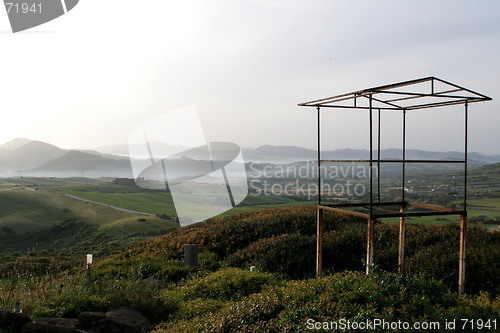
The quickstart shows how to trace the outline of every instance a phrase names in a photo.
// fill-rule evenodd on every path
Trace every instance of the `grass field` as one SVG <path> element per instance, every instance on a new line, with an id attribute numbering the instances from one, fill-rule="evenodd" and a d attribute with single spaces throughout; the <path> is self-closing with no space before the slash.
<path id="1" fill-rule="evenodd" d="M 143 192 L 121 193 L 105 193 L 93 191 L 88 191 L 92 188 L 87 188 L 86 191 L 66 190 L 65 193 L 77 196 L 86 199 L 132 210 L 155 214 L 162 213 L 170 215 L 175 215 L 175 210 L 169 194 L 165 192 Z M 240 205 L 221 214 L 221 216 L 226 216 L 234 214 L 256 211 L 271 206 L 294 206 L 315 203 L 315 201 L 301 201 L 293 197 L 289 197 L 266 195 L 254 195 L 250 194 Z M 474 199 L 468 201 L 469 207 L 468 214 L 469 218 L 483 216 L 492 219 L 500 215 L 500 198 L 486 198 L 482 199 Z M 428 225 L 432 224 L 443 225 L 454 223 L 459 223 L 461 217 L 452 215 L 440 217 L 431 216 L 407 219 L 409 223 L 416 223 Z M 499 226 L 495 224 L 486 223 L 482 224 L 489 229 Z M 397 223 L 399 219 L 387 219 L 383 222 L 393 223 Z M 99 189 L 99 187 L 95 187 L 91 189 Z"/>
<path id="2" fill-rule="evenodd" d="M 489 208 L 498 209 L 499 214 L 497 215 L 500 215 L 500 198 L 486 198 L 482 199 L 476 199 L 468 200 L 468 205 L 471 207 L 482 207 Z"/>
<path id="3" fill-rule="evenodd" d="M 426 225 L 437 225 L 460 224 L 460 215 L 450 215 L 448 216 L 428 216 L 407 218 L 407 223 L 416 223 Z M 500 211 L 491 211 L 480 209 L 476 209 L 470 206 L 469 205 L 468 211 L 468 219 L 470 220 L 475 217 L 485 216 L 489 219 L 493 219 L 497 216 L 500 216 Z M 494 229 L 500 226 L 498 224 L 488 223 L 482 223 L 483 226 L 488 229 Z M 399 223 L 399 218 L 390 218 L 389 219 L 385 219 L 382 221 L 393 224 L 395 223 Z"/>
<path id="4" fill-rule="evenodd" d="M 108 193 L 89 191 L 67 190 L 63 192 L 69 194 L 86 199 L 131 210 L 154 214 L 160 214 L 175 215 L 175 209 L 170 194 L 166 192 L 143 192 L 121 193 Z M 293 198 L 267 195 L 248 195 L 246 199 L 238 206 L 223 213 L 222 216 L 254 211 L 271 206 L 292 206 L 312 203 L 308 201 L 298 201 Z M 201 194 L 195 199 L 203 199 L 203 194 Z"/>
<path id="5" fill-rule="evenodd" d="M 128 193 L 108 193 L 94 192 L 72 191 L 65 191 L 64 193 L 70 194 L 85 199 L 136 211 L 154 214 L 160 214 L 175 215 L 175 210 L 171 201 L 170 195 L 166 192 L 150 192 Z"/>
<path id="6" fill-rule="evenodd" d="M 74 199 L 57 192 L 47 191 L 42 188 L 36 191 L 13 187 L 0 190 L 0 247 L 5 251 L 20 251 L 38 246 L 37 244 L 47 243 L 52 246 L 59 244 L 65 244 L 69 246 L 76 246 L 78 242 L 95 241 L 99 239 L 108 240 L 137 239 L 165 233 L 178 227 L 177 223 L 171 220 L 167 220 L 154 216 L 147 216 L 118 211 L 108 207 Z M 81 221 L 73 224 L 67 221 Z"/>

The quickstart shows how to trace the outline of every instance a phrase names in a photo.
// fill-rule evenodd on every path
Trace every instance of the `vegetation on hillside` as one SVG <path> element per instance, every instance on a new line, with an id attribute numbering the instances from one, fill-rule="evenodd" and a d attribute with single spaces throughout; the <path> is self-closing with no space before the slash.
<path id="1" fill-rule="evenodd" d="M 29 253 L 19 259 L 0 280 L 0 308 L 11 309 L 16 301 L 20 301 L 24 312 L 33 317 L 56 316 L 73 317 L 82 311 L 107 311 L 125 304 L 139 310 L 156 325 L 155 332 L 296 332 L 304 329 L 309 320 L 321 322 L 345 319 L 358 322 L 378 318 L 390 321 L 437 321 L 443 325 L 446 320 L 465 318 L 474 319 L 495 319 L 500 313 L 499 267 L 500 259 L 500 233 L 487 231 L 479 226 L 469 228 L 467 291 L 470 296 L 457 296 L 456 289 L 458 254 L 458 229 L 454 226 L 433 226 L 409 225 L 407 239 L 407 261 L 402 274 L 396 273 L 397 229 L 394 225 L 376 225 L 375 273 L 369 276 L 363 275 L 366 225 L 365 220 L 333 214 L 325 214 L 325 261 L 326 277 L 314 279 L 315 220 L 316 210 L 314 206 L 269 209 L 212 220 L 175 231 L 141 243 L 122 253 L 97 261 L 93 266 L 93 283 L 87 285 L 84 266 L 69 268 L 63 257 L 56 257 L 42 264 L 36 253 Z M 199 265 L 195 270 L 183 265 L 183 246 L 188 243 L 196 243 L 200 246 Z M 257 272 L 249 272 L 249 266 L 257 266 Z"/>

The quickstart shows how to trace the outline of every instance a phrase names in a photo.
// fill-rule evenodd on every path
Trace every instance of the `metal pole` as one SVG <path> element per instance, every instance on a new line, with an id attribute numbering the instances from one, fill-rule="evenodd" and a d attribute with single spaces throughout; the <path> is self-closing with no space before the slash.
<path id="1" fill-rule="evenodd" d="M 461 214 L 460 223 L 460 236 L 459 269 L 459 286 L 458 293 L 461 294 L 465 292 L 465 285 L 466 279 L 465 275 L 466 267 L 466 260 L 467 226 L 467 214 Z"/>
<path id="2" fill-rule="evenodd" d="M 370 93 L 369 98 L 369 126 L 370 124 L 369 133 L 369 149 L 370 147 L 369 156 L 369 165 L 370 187 L 369 185 L 370 191 L 370 203 L 369 207 L 370 213 L 370 218 L 371 218 L 373 210 L 373 155 L 373 125 L 372 104 L 372 96 Z"/>
<path id="3" fill-rule="evenodd" d="M 323 210 L 319 207 L 318 206 L 317 215 L 317 236 L 316 263 L 316 277 L 320 277 L 322 273 L 322 251 L 323 247 L 322 247 L 323 225 Z"/>
<path id="4" fill-rule="evenodd" d="M 381 150 L 381 111 L 379 107 L 378 112 L 378 137 L 377 141 L 378 145 L 378 153 L 377 172 L 377 200 L 379 204 L 380 202 L 380 170 Z"/>
<path id="5" fill-rule="evenodd" d="M 458 291 L 460 295 L 465 292 L 466 275 L 466 257 L 467 235 L 467 176 L 468 142 L 468 104 L 469 103 L 465 102 L 464 107 L 464 189 L 463 208 L 464 212 L 461 216 L 460 223 L 460 239 L 459 262 L 459 289 Z"/>
<path id="6" fill-rule="evenodd" d="M 403 110 L 402 117 L 402 196 L 402 203 L 400 206 L 400 212 L 404 213 L 406 209 L 405 200 L 405 176 L 406 154 L 406 110 Z M 406 218 L 403 216 L 401 216 L 399 226 L 399 234 L 398 257 L 398 271 L 401 272 L 404 261 L 405 236 L 406 222 Z"/>
<path id="7" fill-rule="evenodd" d="M 317 224 L 317 231 L 316 266 L 316 275 L 317 277 L 321 276 L 322 272 L 322 247 L 323 225 L 323 211 L 320 207 L 321 203 L 321 139 L 320 116 L 320 108 L 318 105 L 317 110 L 317 166 L 318 198 Z"/>
<path id="8" fill-rule="evenodd" d="M 399 232 L 399 237 L 398 256 L 398 271 L 401 272 L 404 261 L 405 238 L 406 219 L 404 216 L 400 217 Z M 400 212 L 403 213 L 405 212 L 405 206 L 401 204 L 400 208 Z"/>
<path id="9" fill-rule="evenodd" d="M 468 102 L 465 102 L 464 109 L 464 189 L 463 208 L 465 212 L 467 208 L 467 179 L 468 157 Z"/>
<path id="10" fill-rule="evenodd" d="M 370 149 L 369 154 L 369 172 L 370 182 L 369 186 L 370 190 L 369 215 L 368 221 L 367 236 L 367 242 L 366 265 L 366 274 L 369 274 L 371 267 L 373 264 L 373 258 L 374 228 L 373 207 L 373 126 L 372 103 L 372 96 L 370 93 L 369 100 L 369 126 L 370 124 L 369 135 L 370 135 L 369 142 Z"/>
<path id="11" fill-rule="evenodd" d="M 317 159 L 318 159 L 317 164 L 317 168 L 318 196 L 318 205 L 321 205 L 321 138 L 320 117 L 320 106 L 318 106 L 317 109 Z"/>
<path id="12" fill-rule="evenodd" d="M 405 176 L 406 156 L 406 110 L 403 110 L 402 127 L 402 201 L 404 205 L 405 199 Z"/>
<path id="13" fill-rule="evenodd" d="M 367 257 L 366 274 L 369 274 L 371 269 L 373 265 L 374 251 L 374 233 L 375 219 L 372 217 L 368 219 L 368 225 L 367 246 Z"/>

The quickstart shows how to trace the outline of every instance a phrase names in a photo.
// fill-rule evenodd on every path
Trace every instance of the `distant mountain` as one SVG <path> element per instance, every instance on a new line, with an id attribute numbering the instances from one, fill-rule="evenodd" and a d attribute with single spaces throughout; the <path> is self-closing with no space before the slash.
<path id="1" fill-rule="evenodd" d="M 316 150 L 292 146 L 269 146 L 265 145 L 254 149 L 243 149 L 243 155 L 246 162 L 269 163 L 290 163 L 299 161 L 316 160 L 318 155 Z M 458 160 L 463 159 L 463 153 L 459 152 L 435 152 L 412 149 L 406 150 L 406 159 L 425 160 L 429 159 L 448 160 Z M 361 149 L 338 149 L 336 150 L 327 150 L 321 152 L 321 159 L 369 159 L 369 151 Z M 491 163 L 500 162 L 500 155 L 486 155 L 478 153 L 469 153 L 468 156 L 469 161 L 481 163 Z M 402 155 L 401 149 L 385 149 L 381 151 L 381 158 L 386 159 L 401 159 Z M 375 149 L 373 153 L 373 158 L 377 157 L 378 153 Z"/>
<path id="2" fill-rule="evenodd" d="M 32 140 L 25 138 L 16 138 L 4 144 L 0 145 L 0 149 L 8 151 L 12 151 L 32 141 Z"/>
<path id="3" fill-rule="evenodd" d="M 52 160 L 40 165 L 35 168 L 16 172 L 15 175 L 19 176 L 23 175 L 28 176 L 47 176 L 68 177 L 79 176 L 91 178 L 102 177 L 123 177 L 132 178 L 132 172 L 129 159 L 123 159 L 107 158 L 93 154 L 74 150 L 70 150 L 60 157 Z"/>
<path id="4" fill-rule="evenodd" d="M 251 161 L 266 161 L 270 162 L 275 161 L 284 161 L 311 160 L 316 158 L 316 151 L 310 149 L 293 146 L 277 146 L 265 145 L 254 149 L 244 149 L 243 154 L 245 159 Z"/>
<path id="5" fill-rule="evenodd" d="M 116 155 L 108 153 L 104 153 L 94 150 L 85 150 L 75 149 L 72 151 L 78 151 L 94 155 L 100 156 L 106 158 L 117 160 L 125 160 L 123 159 L 129 160 L 128 157 L 124 156 Z"/>
<path id="6" fill-rule="evenodd" d="M 33 176 L 62 177 L 83 176 L 91 178 L 106 177 L 123 177 L 132 178 L 133 176 L 128 156 L 128 145 L 110 146 L 103 150 L 65 150 L 44 142 L 21 138 L 10 141 L 0 146 L 0 176 Z M 253 163 L 255 171 L 268 165 L 287 165 L 309 161 L 315 161 L 318 153 L 313 149 L 291 146 L 277 146 L 265 145 L 254 149 L 246 148 L 242 149 L 243 158 L 247 164 Z M 321 151 L 321 159 L 369 159 L 369 150 L 355 149 L 338 149 Z M 419 160 L 436 159 L 463 159 L 463 153 L 457 152 L 437 152 L 409 149 L 406 153 L 406 158 Z M 471 169 L 500 161 L 500 155 L 486 155 L 478 153 L 469 153 L 469 168 Z M 161 152 L 163 156 L 183 152 L 177 155 L 183 157 L 183 153 L 192 147 L 173 146 L 157 142 L 152 142 L 149 147 L 155 152 Z M 383 159 L 401 159 L 401 149 L 383 149 L 380 154 Z M 436 165 L 434 167 L 426 166 L 425 168 L 418 166 L 419 170 L 442 172 L 443 171 L 450 171 L 448 166 Z M 182 171 L 196 171 L 190 169 L 199 167 L 195 162 L 186 167 Z M 185 160 L 176 164 L 176 169 L 181 169 Z M 110 153 L 110 151 L 124 154 L 121 156 Z M 376 151 L 373 151 L 374 159 L 378 155 Z M 138 156 L 147 160 L 150 156 Z M 140 148 L 139 144 L 132 147 Z M 384 168 L 391 172 L 391 168 Z M 408 166 L 409 171 L 413 166 Z"/>
<path id="7" fill-rule="evenodd" d="M 39 141 L 33 141 L 28 139 L 21 138 L 10 141 L 0 146 L 0 174 L 7 175 L 15 171 L 23 169 L 29 169 L 59 157 L 63 155 L 65 151 L 53 145 Z"/>
<path id="8" fill-rule="evenodd" d="M 490 164 L 482 166 L 471 171 L 469 173 L 473 175 L 477 175 L 496 174 L 500 174 L 500 163 L 492 163 L 494 164 Z"/>
<path id="9" fill-rule="evenodd" d="M 53 145 L 39 141 L 31 141 L 12 151 L 4 157 L 10 162 L 11 166 L 17 169 L 29 169 L 62 156 L 65 152 L 65 151 Z"/>
<path id="10" fill-rule="evenodd" d="M 142 147 L 142 144 L 123 144 L 121 145 L 104 146 L 92 148 L 93 151 L 97 151 L 101 153 L 108 154 L 124 156 L 129 156 L 129 146 L 136 149 Z M 161 151 L 162 153 L 167 155 L 174 154 L 193 148 L 193 147 L 186 146 L 170 145 L 162 142 L 150 141 L 150 147 L 155 151 Z"/>

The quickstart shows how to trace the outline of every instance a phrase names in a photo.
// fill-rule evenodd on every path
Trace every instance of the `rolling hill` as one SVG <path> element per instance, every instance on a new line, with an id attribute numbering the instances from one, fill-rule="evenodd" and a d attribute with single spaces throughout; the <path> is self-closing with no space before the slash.
<path id="1" fill-rule="evenodd" d="M 66 150 L 44 142 L 22 138 L 18 138 L 10 141 L 0 146 L 0 176 L 12 176 L 65 177 L 76 177 L 80 176 L 91 177 L 132 177 L 130 163 L 126 157 L 119 156 L 92 151 Z"/>
<path id="2" fill-rule="evenodd" d="M 123 239 L 123 245 L 131 241 L 154 235 L 162 234 L 178 227 L 176 223 L 153 216 L 146 216 L 118 211 L 108 207 L 74 199 L 59 193 L 44 190 L 34 191 L 27 187 L 18 186 L 11 189 L 3 189 L 0 193 L 0 251 L 4 253 L 22 251 L 33 248 L 42 249 L 49 249 L 70 250 L 79 252 L 99 248 L 107 243 Z"/>
<path id="3" fill-rule="evenodd" d="M 108 158 L 90 153 L 73 150 L 65 152 L 62 156 L 46 162 L 32 169 L 15 172 L 15 175 L 45 176 L 48 177 L 53 176 L 62 177 L 83 176 L 92 178 L 105 177 L 123 177 L 130 178 L 133 176 L 129 160 L 125 158 Z"/>

